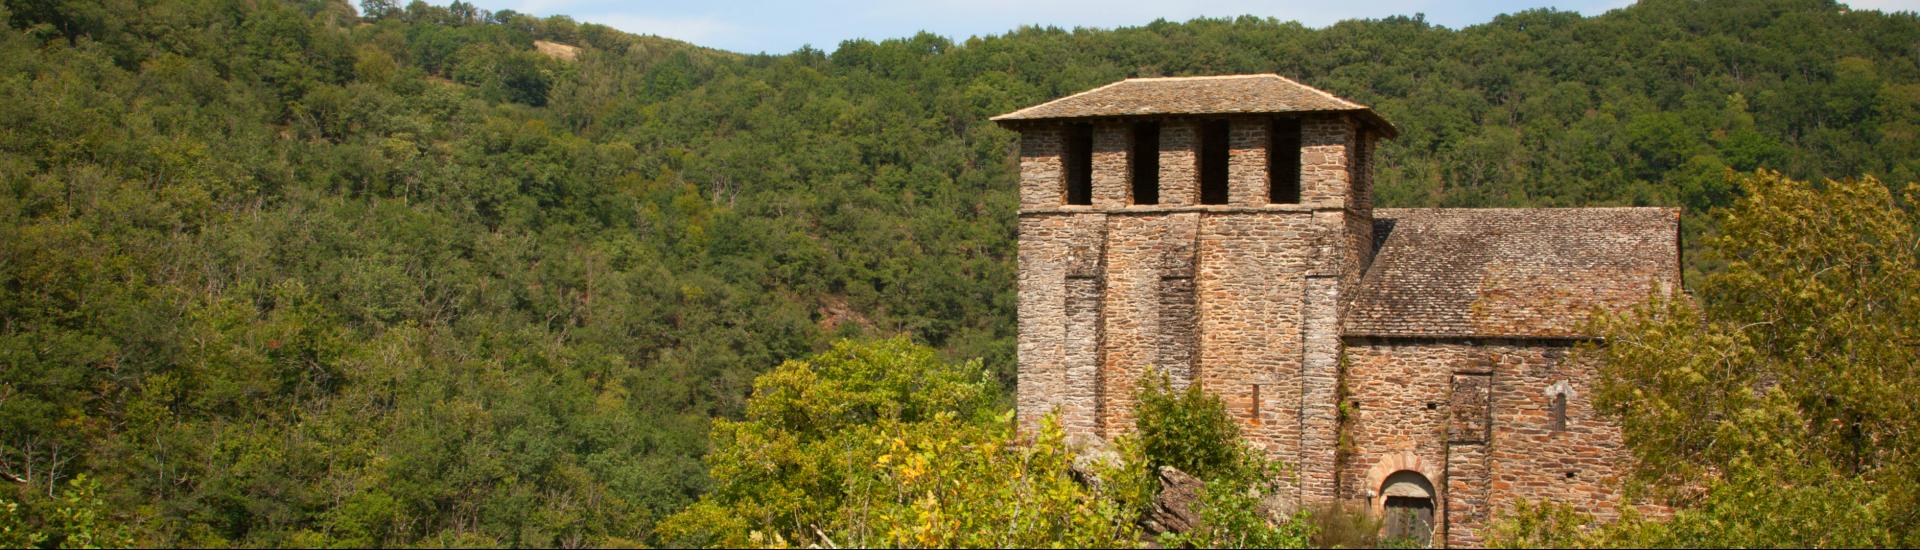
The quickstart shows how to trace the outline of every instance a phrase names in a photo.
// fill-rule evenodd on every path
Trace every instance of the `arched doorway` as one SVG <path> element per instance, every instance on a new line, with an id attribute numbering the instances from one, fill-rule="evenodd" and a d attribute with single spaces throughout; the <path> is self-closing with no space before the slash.
<path id="1" fill-rule="evenodd" d="M 1430 481 L 1418 471 L 1402 470 L 1389 475 L 1382 483 L 1379 494 L 1384 501 L 1382 543 L 1398 540 L 1409 540 L 1421 547 L 1430 546 L 1433 531 L 1436 494 Z"/>

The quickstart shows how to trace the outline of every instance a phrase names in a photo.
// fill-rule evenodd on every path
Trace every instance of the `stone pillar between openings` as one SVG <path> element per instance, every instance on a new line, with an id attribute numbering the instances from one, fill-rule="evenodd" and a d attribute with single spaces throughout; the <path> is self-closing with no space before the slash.
<path id="1" fill-rule="evenodd" d="M 1361 131 L 1356 140 L 1351 162 L 1352 172 L 1352 190 L 1351 207 L 1358 210 L 1367 211 L 1373 208 L 1373 191 L 1374 181 L 1373 177 L 1374 161 L 1380 136 L 1376 131 Z"/>
<path id="2" fill-rule="evenodd" d="M 1267 118 L 1237 117 L 1229 121 L 1229 161 L 1228 172 L 1229 204 L 1240 206 L 1264 206 L 1269 202 L 1268 185 L 1268 147 L 1270 122 Z"/>
<path id="3" fill-rule="evenodd" d="M 1128 157 L 1131 143 L 1130 127 L 1122 124 L 1103 123 L 1094 125 L 1093 130 L 1091 183 L 1093 188 L 1092 203 L 1096 208 L 1123 208 L 1129 204 L 1130 184 Z"/>
<path id="4" fill-rule="evenodd" d="M 1186 206 L 1199 204 L 1198 137 L 1198 124 L 1193 120 L 1169 119 L 1161 124 L 1159 162 L 1160 204 L 1167 206 Z"/>
<path id="5" fill-rule="evenodd" d="M 1301 173 L 1302 203 L 1318 208 L 1347 208 L 1351 198 L 1349 194 L 1350 185 L 1349 154 L 1356 133 L 1349 117 L 1323 115 L 1304 117 L 1301 122 Z"/>
<path id="6" fill-rule="evenodd" d="M 1021 132 L 1020 159 L 1020 208 L 1025 209 L 1049 209 L 1061 207 L 1065 201 L 1065 169 L 1063 157 L 1064 137 L 1062 130 L 1056 126 L 1028 128 Z"/>

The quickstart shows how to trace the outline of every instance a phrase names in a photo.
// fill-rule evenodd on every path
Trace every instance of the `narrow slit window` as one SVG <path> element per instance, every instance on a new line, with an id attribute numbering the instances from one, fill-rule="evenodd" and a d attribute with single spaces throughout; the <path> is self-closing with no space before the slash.
<path id="1" fill-rule="evenodd" d="M 1258 425 L 1261 423 L 1260 398 L 1260 384 L 1254 384 L 1250 386 L 1252 390 L 1251 417 L 1251 424 Z"/>
<path id="2" fill-rule="evenodd" d="M 1070 205 L 1092 205 L 1092 127 L 1083 123 L 1068 126 L 1065 137 L 1064 152 L 1066 187 L 1066 203 Z"/>
<path id="3" fill-rule="evenodd" d="M 1130 152 L 1131 178 L 1131 195 L 1133 204 L 1149 205 L 1158 204 L 1159 192 L 1159 152 L 1160 130 L 1159 124 L 1151 122 L 1136 123 L 1132 128 L 1132 148 Z"/>
<path id="4" fill-rule="evenodd" d="M 1567 394 L 1563 392 L 1554 395 L 1551 406 L 1551 428 L 1555 431 L 1564 431 L 1567 426 Z"/>
<path id="5" fill-rule="evenodd" d="M 1220 205 L 1229 203 L 1228 182 L 1229 138 L 1229 129 L 1227 121 L 1221 120 L 1205 121 L 1201 126 L 1200 150 L 1198 155 L 1202 204 Z"/>
<path id="6" fill-rule="evenodd" d="M 1300 202 L 1301 194 L 1300 176 L 1301 146 L 1301 134 L 1298 119 L 1276 119 L 1270 128 L 1268 167 L 1269 178 L 1270 202 L 1277 204 L 1296 204 Z"/>

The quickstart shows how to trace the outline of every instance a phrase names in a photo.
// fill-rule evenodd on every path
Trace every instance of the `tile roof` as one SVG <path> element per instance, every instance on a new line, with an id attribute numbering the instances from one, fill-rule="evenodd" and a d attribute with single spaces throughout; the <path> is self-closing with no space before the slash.
<path id="1" fill-rule="evenodd" d="M 1595 308 L 1621 312 L 1657 292 L 1676 292 L 1680 287 L 1679 208 L 1534 208 L 1526 209 L 1375 209 L 1376 257 L 1358 285 L 1344 322 L 1344 336 L 1574 338 L 1588 336 L 1581 330 Z"/>
<path id="2" fill-rule="evenodd" d="M 994 121 L 1003 122 L 1126 116 L 1249 114 L 1320 112 L 1353 112 L 1393 138 L 1398 131 L 1368 107 L 1274 74 L 1190 77 L 1131 78 L 1038 105 L 993 117 Z"/>

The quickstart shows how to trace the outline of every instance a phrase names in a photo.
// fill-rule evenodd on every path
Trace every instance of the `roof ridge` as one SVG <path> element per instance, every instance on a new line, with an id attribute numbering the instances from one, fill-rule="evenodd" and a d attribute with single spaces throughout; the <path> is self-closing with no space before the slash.
<path id="1" fill-rule="evenodd" d="M 1133 81 L 1164 81 L 1187 80 L 1229 79 L 1271 77 L 1288 80 L 1276 73 L 1246 73 L 1248 74 L 1216 75 L 1174 76 L 1146 77 L 1129 77 L 1120 82 Z"/>
<path id="2" fill-rule="evenodd" d="M 1067 95 L 1053 100 L 989 118 L 989 120 L 998 120 L 1012 118 L 1023 113 L 1039 109 L 1074 98 L 1103 90 L 1134 80 L 1133 77 L 1113 82 L 1083 91 Z"/>
<path id="3" fill-rule="evenodd" d="M 1310 86 L 1277 74 L 1277 73 L 1270 75 L 1290 84 L 1301 87 L 1326 97 L 1337 102 L 1344 103 L 1355 108 L 1366 108 L 1365 106 L 1338 96 L 1332 94 L 1316 87 Z"/>

